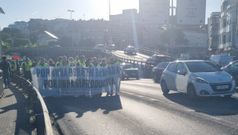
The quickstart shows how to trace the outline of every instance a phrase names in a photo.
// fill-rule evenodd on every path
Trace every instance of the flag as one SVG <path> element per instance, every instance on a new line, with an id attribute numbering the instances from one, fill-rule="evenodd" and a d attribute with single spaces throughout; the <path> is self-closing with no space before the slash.
<path id="1" fill-rule="evenodd" d="M 0 8 L 0 14 L 5 14 L 5 13 L 1 7 Z"/>

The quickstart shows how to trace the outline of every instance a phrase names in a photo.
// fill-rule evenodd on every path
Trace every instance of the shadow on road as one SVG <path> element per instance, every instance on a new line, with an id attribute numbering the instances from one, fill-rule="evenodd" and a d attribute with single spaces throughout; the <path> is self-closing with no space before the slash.
<path id="1" fill-rule="evenodd" d="M 176 103 L 180 104 L 184 106 L 192 109 L 196 111 L 197 112 L 205 113 L 209 115 L 217 116 L 232 115 L 237 115 L 238 113 L 238 99 L 234 98 L 229 98 L 231 99 L 220 97 L 211 97 L 207 98 L 189 99 L 185 94 L 179 93 L 173 93 L 166 96 L 166 97 L 170 100 Z"/>
<path id="2" fill-rule="evenodd" d="M 122 106 L 120 96 L 111 96 L 107 97 L 100 97 L 96 98 L 78 97 L 79 98 L 71 97 L 63 97 L 55 98 L 51 97 L 49 98 L 45 98 L 45 100 L 49 109 L 49 111 L 57 116 L 56 120 L 59 119 L 63 118 L 65 114 L 72 112 L 78 113 L 77 114 L 77 118 L 82 117 L 84 113 L 89 112 L 95 112 L 100 109 L 103 110 L 103 114 L 108 114 L 112 111 L 114 111 L 122 109 Z"/>
<path id="3" fill-rule="evenodd" d="M 10 100 L 10 102 L 15 102 L 14 99 L 15 98 L 16 99 L 16 103 L 12 104 L 8 106 L 6 106 L 2 108 L 1 109 L 0 115 L 4 113 L 9 113 L 7 112 L 16 110 L 16 119 L 15 123 L 16 123 L 15 130 L 15 135 L 30 134 L 32 133 L 33 127 L 30 125 L 29 120 L 29 116 L 27 112 L 28 102 L 28 101 L 24 96 L 19 90 L 12 86 L 11 85 L 10 90 L 13 94 L 9 94 L 5 96 L 2 100 L 4 100 L 4 98 L 14 98 Z M 10 114 L 14 115 L 13 113 Z M 14 120 L 15 120 L 15 119 L 11 119 Z M 12 117 L 14 118 L 14 116 Z M 12 130 L 14 130 L 13 128 Z"/>

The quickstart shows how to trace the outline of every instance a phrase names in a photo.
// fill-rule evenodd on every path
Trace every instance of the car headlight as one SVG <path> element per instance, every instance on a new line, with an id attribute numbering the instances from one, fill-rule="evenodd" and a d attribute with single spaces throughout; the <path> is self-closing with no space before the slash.
<path id="1" fill-rule="evenodd" d="M 201 78 L 196 78 L 195 81 L 199 83 L 203 83 L 207 84 L 209 83 L 205 80 Z"/>

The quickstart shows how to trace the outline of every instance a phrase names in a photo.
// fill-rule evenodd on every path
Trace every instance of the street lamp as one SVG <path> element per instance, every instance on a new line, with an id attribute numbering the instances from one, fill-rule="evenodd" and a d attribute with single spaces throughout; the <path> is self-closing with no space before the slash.
<path id="1" fill-rule="evenodd" d="M 2 45 L 1 34 L 0 37 L 0 57 L 2 54 Z M 4 10 L 0 7 L 0 14 L 5 14 Z"/>
<path id="2" fill-rule="evenodd" d="M 70 18 L 72 21 L 72 15 L 75 11 L 71 9 L 66 10 L 70 13 Z"/>

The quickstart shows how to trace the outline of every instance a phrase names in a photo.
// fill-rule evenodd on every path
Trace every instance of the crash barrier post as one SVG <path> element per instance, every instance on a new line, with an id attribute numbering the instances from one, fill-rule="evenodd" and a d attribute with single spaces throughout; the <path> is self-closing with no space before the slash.
<path id="1" fill-rule="evenodd" d="M 0 98 L 2 98 L 4 90 L 3 85 L 3 79 L 4 78 L 0 77 Z"/>
<path id="2" fill-rule="evenodd" d="M 104 92 L 106 92 L 110 94 L 111 95 L 116 95 L 119 93 L 120 85 L 120 66 L 116 64 L 115 65 L 111 65 L 106 67 L 91 67 L 87 68 L 79 67 L 36 67 L 31 69 L 33 83 L 36 88 L 39 89 L 40 93 L 44 96 L 51 96 L 55 97 L 62 96 L 88 96 L 90 97 L 100 95 Z"/>
<path id="3" fill-rule="evenodd" d="M 20 76 L 14 75 L 15 82 L 18 87 L 22 88 L 23 93 L 24 93 L 29 101 L 29 107 L 30 121 L 33 122 L 36 126 L 37 130 L 37 134 L 42 135 L 53 135 L 53 130 L 48 110 L 44 101 L 44 100 L 39 92 L 39 90 L 34 87 L 33 86 L 31 82 L 27 80 Z"/>

